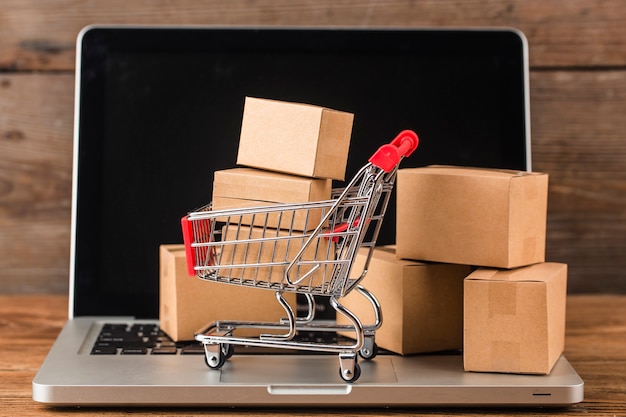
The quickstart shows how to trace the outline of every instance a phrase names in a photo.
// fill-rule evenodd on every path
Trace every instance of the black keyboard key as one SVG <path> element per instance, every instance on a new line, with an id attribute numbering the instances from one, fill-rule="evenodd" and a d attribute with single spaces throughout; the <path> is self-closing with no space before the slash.
<path id="1" fill-rule="evenodd" d="M 96 346 L 92 349 L 91 354 L 98 355 L 113 355 L 117 354 L 117 348 L 115 347 L 100 347 Z"/>
<path id="2" fill-rule="evenodd" d="M 104 324 L 92 349 L 92 354 L 113 354 L 140 355 L 152 353 L 157 355 L 164 354 L 169 355 L 176 354 L 180 352 L 186 354 L 199 354 L 204 353 L 202 345 L 195 342 L 175 342 L 156 325 L 152 324 L 134 324 L 130 326 L 123 324 L 116 324 L 108 323 Z"/>
<path id="3" fill-rule="evenodd" d="M 177 348 L 175 347 L 158 347 L 152 349 L 151 353 L 156 355 L 171 354 L 176 354 L 177 352 Z"/>
<path id="4" fill-rule="evenodd" d="M 123 348 L 121 352 L 121 354 L 128 355 L 139 355 L 143 354 L 144 356 L 148 352 L 147 348 L 138 348 L 130 347 L 128 348 Z"/>
<path id="5" fill-rule="evenodd" d="M 181 351 L 180 353 L 184 355 L 201 355 L 205 353 L 204 346 L 200 344 L 196 345 L 188 345 L 181 347 Z"/>

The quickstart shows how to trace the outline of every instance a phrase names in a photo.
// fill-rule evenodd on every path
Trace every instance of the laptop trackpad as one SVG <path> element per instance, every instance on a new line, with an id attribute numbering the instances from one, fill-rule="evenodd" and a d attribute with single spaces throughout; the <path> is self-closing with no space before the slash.
<path id="1" fill-rule="evenodd" d="M 222 383 L 245 384 L 290 384 L 294 385 L 319 384 L 345 384 L 339 374 L 339 360 L 337 355 L 325 355 L 321 356 L 309 355 L 273 355 L 261 356 L 233 355 L 222 368 L 220 379 Z M 397 380 L 391 359 L 382 355 L 372 360 L 360 360 L 359 362 L 362 372 L 356 383 L 360 384 L 365 383 L 395 383 Z"/>

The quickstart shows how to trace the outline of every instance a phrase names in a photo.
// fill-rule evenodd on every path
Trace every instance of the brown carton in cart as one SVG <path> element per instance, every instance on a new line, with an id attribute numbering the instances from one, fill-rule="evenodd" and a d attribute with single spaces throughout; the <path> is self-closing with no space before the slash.
<path id="1" fill-rule="evenodd" d="M 566 301 L 567 265 L 558 263 L 540 263 L 535 265 L 509 270 L 486 268 L 478 269 L 465 279 L 464 286 L 464 366 L 466 371 L 496 372 L 530 374 L 548 374 L 564 349 Z"/>
<path id="2" fill-rule="evenodd" d="M 353 114 L 312 105 L 246 97 L 238 152 L 237 163 L 242 165 L 304 176 L 343 180 L 345 176 L 348 152 L 354 115 Z"/>
<path id="3" fill-rule="evenodd" d="M 213 187 L 213 210 L 265 206 L 283 203 L 297 203 L 327 200 L 331 197 L 332 180 L 311 178 L 251 168 L 235 168 L 215 172 Z M 302 210 L 279 212 L 273 213 L 267 218 L 261 215 L 251 216 L 244 216 L 241 220 L 243 224 L 261 226 L 265 224 L 272 228 L 290 228 L 301 231 L 309 231 L 318 226 L 322 217 L 322 209 Z"/>
<path id="4" fill-rule="evenodd" d="M 227 267 L 219 270 L 219 274 L 225 277 L 255 281 L 258 286 L 268 286 L 287 282 L 282 279 L 286 272 L 287 264 L 293 260 L 306 242 L 308 238 L 303 232 L 295 232 L 291 234 L 288 231 L 258 227 L 242 226 L 235 224 L 229 224 L 223 227 L 221 251 L 218 255 L 219 265 Z M 301 259 L 305 261 L 316 261 L 294 268 L 291 272 L 290 279 L 294 281 L 305 276 L 301 283 L 304 291 L 325 285 L 332 271 L 332 265 L 323 263 L 328 260 L 333 261 L 335 256 L 333 240 L 323 236 L 318 236 L 313 239 L 312 244 L 305 249 Z M 319 269 L 305 277 L 312 269 L 316 264 L 320 264 Z M 235 264 L 237 267 L 228 267 Z"/>
<path id="5" fill-rule="evenodd" d="M 401 258 L 492 267 L 511 268 L 545 261 L 545 250 L 548 180 L 548 174 L 504 170 L 442 166 L 430 166 L 421 168 L 399 169 L 397 181 L 397 255 Z"/>
<path id="6" fill-rule="evenodd" d="M 210 322 L 218 320 L 265 321 L 277 321 L 286 314 L 272 292 L 237 286 L 204 281 L 196 277 L 188 276 L 187 271 L 184 245 L 160 245 L 160 297 L 159 316 L 161 328 L 175 341 L 188 340 L 193 340 L 194 332 Z M 291 305 L 295 305 L 295 294 L 284 294 Z"/>
<path id="7" fill-rule="evenodd" d="M 408 354 L 461 349 L 463 338 L 463 280 L 470 272 L 470 266 L 447 264 L 424 263 L 398 259 L 395 254 L 395 248 L 387 246 L 374 249 L 367 274 L 362 283 L 380 302 L 383 320 L 382 327 L 376 331 L 375 341 L 379 347 L 401 354 Z M 355 290 L 339 301 L 360 318 L 364 324 L 374 323 L 373 310 L 369 302 Z M 353 275 L 362 271 L 367 255 L 367 249 L 360 249 L 353 267 Z M 340 324 L 348 324 L 347 320 L 339 313 L 336 318 Z"/>

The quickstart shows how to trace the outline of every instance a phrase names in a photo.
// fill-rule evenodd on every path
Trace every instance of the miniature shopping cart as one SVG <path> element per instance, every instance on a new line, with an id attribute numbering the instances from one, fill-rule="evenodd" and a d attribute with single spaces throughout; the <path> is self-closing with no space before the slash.
<path id="1" fill-rule="evenodd" d="M 362 372 L 356 357 L 371 359 L 376 353 L 375 332 L 382 323 L 381 307 L 375 297 L 359 283 L 365 275 L 392 190 L 398 165 L 403 157 L 410 155 L 418 146 L 418 137 L 413 131 L 402 131 L 391 143 L 381 146 L 344 189 L 333 190 L 331 200 L 224 210 L 212 210 L 210 205 L 190 213 L 181 220 L 189 273 L 207 281 L 274 291 L 277 300 L 284 309 L 287 317 L 273 322 L 216 321 L 196 333 L 195 339 L 204 344 L 206 364 L 210 367 L 219 370 L 233 353 L 233 345 L 286 348 L 339 353 L 339 372 L 342 379 L 348 382 L 356 381 Z M 373 310 L 374 323 L 367 324 L 340 303 L 341 298 L 355 290 L 368 300 Z M 315 319 L 315 296 L 327 296 L 329 304 L 350 324 L 338 324 Z M 336 342 L 302 340 L 298 335 L 305 332 L 347 332 L 351 338 Z M 306 314 L 296 314 L 284 293 L 302 294 L 306 305 Z M 359 250 L 366 251 L 366 262 L 353 270 L 353 263 Z M 253 336 L 237 334 L 242 328 L 257 333 Z"/>

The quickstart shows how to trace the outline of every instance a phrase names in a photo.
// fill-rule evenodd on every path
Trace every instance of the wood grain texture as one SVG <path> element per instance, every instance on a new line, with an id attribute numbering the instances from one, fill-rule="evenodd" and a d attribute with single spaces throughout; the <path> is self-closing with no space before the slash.
<path id="1" fill-rule="evenodd" d="M 543 67 L 586 66 L 626 66 L 626 24 L 626 9 L 622 0 L 573 1 L 569 0 L 431 0 L 418 1 L 404 0 L 375 1 L 339 0 L 260 0 L 256 1 L 242 0 L 221 1 L 215 0 L 144 1 L 114 0 L 102 1 L 51 0 L 44 2 L 33 0 L 3 0 L 0 16 L 0 68 L 18 70 L 72 70 L 74 66 L 74 46 L 77 33 L 84 25 L 96 23 L 117 24 L 180 24 L 318 25 L 434 27 L 449 26 L 513 26 L 525 32 L 531 46 L 531 65 Z"/>
<path id="2" fill-rule="evenodd" d="M 0 201 L 0 289 L 6 292 L 67 292 L 68 281 L 72 162 L 73 74 L 20 74 L 0 74 Z"/>
<path id="3" fill-rule="evenodd" d="M 531 118 L 533 169 L 550 173 L 547 245 L 546 256 L 548 260 L 564 262 L 570 266 L 570 290 L 576 292 L 624 292 L 626 283 L 626 186 L 626 71 L 540 71 L 531 75 Z"/>
<path id="4" fill-rule="evenodd" d="M 262 410 L 242 409 L 135 409 L 47 408 L 32 401 L 31 382 L 67 316 L 67 297 L 55 295 L 26 295 L 0 296 L 0 416 L 77 416 L 88 415 L 111 416 L 133 415 L 140 416 L 198 416 L 202 415 L 257 416 L 325 416 L 415 416 L 438 415 L 533 416 L 537 415 L 584 416 L 590 417 L 626 415 L 626 308 L 626 296 L 606 296 L 580 295 L 568 297 L 565 354 L 585 382 L 585 402 L 565 409 L 552 410 L 502 409 L 371 409 L 357 410 L 330 409 L 316 410 L 310 409 Z"/>
<path id="5" fill-rule="evenodd" d="M 603 292 L 626 293 L 626 120 L 626 2 L 620 0 L 465 0 L 388 1 L 324 0 L 235 0 L 227 2 L 213 0 L 145 1 L 30 0 L 4 0 L 0 2 L 0 292 L 66 292 L 69 260 L 70 209 L 75 39 L 80 29 L 89 24 L 162 24 L 333 25 L 401 27 L 515 26 L 528 36 L 531 67 L 531 101 L 533 169 L 550 173 L 547 251 L 547 260 L 565 262 L 570 266 L 569 292 Z"/>

